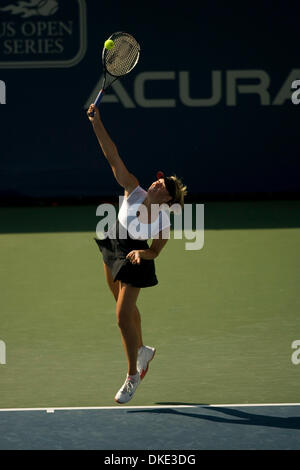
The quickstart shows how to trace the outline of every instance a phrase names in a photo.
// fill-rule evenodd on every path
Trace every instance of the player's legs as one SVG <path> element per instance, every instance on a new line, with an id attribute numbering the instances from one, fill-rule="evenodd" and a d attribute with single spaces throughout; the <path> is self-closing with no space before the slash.
<path id="1" fill-rule="evenodd" d="M 140 288 L 135 287 L 121 282 L 121 286 L 116 306 L 117 321 L 120 329 L 123 344 L 128 363 L 128 375 L 136 375 L 137 371 L 137 358 L 139 346 L 139 335 L 137 331 L 135 319 L 136 317 L 136 302 L 139 294 Z"/>
<path id="2" fill-rule="evenodd" d="M 120 281 L 114 281 L 113 278 L 110 268 L 103 262 L 104 266 L 105 277 L 108 285 L 116 301 L 117 301 L 120 287 Z"/>
<path id="3" fill-rule="evenodd" d="M 135 304 L 134 317 L 134 321 L 136 328 L 138 336 L 138 347 L 139 349 L 142 345 L 143 346 L 142 332 L 141 323 L 141 317 L 138 309 L 136 305 Z"/>
<path id="4" fill-rule="evenodd" d="M 113 278 L 110 268 L 104 263 L 104 269 L 106 280 L 111 291 L 117 303 L 120 288 L 121 286 L 121 282 L 117 280 L 118 281 L 114 281 Z M 140 348 L 143 344 L 142 336 L 141 323 L 141 317 L 138 309 L 136 305 L 135 304 L 134 313 L 134 321 L 136 328 L 138 336 L 138 348 Z"/>

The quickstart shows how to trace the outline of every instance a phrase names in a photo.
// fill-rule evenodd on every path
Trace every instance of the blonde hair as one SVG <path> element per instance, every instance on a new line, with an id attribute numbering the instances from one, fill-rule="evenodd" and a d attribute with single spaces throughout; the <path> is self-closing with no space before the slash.
<path id="1" fill-rule="evenodd" d="M 184 205 L 184 198 L 187 194 L 187 186 L 185 186 L 180 178 L 175 175 L 170 176 L 170 178 L 175 182 L 176 188 L 176 192 L 175 197 L 173 203 L 179 203 L 182 209 L 183 209 Z"/>

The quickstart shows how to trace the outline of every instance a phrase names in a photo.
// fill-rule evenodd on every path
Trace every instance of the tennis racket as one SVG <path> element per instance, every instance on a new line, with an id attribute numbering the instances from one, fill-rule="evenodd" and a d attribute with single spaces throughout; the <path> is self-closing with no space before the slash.
<path id="1" fill-rule="evenodd" d="M 103 72 L 104 76 L 101 90 L 99 92 L 94 103 L 98 108 L 103 95 L 108 87 L 114 82 L 121 77 L 128 74 L 136 65 L 138 62 L 140 54 L 140 48 L 139 44 L 133 36 L 125 32 L 115 32 L 108 39 L 112 40 L 115 43 L 112 49 L 103 48 L 102 57 Z"/>

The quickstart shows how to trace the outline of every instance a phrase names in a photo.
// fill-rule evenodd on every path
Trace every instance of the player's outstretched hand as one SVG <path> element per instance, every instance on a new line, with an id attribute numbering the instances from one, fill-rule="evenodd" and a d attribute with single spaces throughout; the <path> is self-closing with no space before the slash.
<path id="1" fill-rule="evenodd" d="M 92 123 L 94 123 L 98 121 L 100 121 L 100 115 L 98 107 L 93 104 L 92 103 L 89 107 L 88 112 L 87 110 L 87 115 L 89 119 Z"/>

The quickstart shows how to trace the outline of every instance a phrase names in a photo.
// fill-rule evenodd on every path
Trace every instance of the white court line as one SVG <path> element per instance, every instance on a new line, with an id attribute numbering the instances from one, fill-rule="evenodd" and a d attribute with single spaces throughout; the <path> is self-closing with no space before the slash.
<path id="1" fill-rule="evenodd" d="M 132 409 L 159 409 L 168 408 L 166 409 L 175 408 L 193 408 L 199 405 L 164 405 L 160 406 L 117 406 L 83 407 L 57 407 L 35 408 L 8 408 L 0 409 L 0 412 L 11 411 L 44 411 L 49 412 L 65 410 L 109 410 Z"/>
<path id="2" fill-rule="evenodd" d="M 201 405 L 197 405 L 200 406 L 219 407 L 270 407 L 289 406 L 300 406 L 300 403 L 260 403 L 256 404 L 219 404 Z"/>
<path id="3" fill-rule="evenodd" d="M 109 410 L 132 409 L 158 409 L 189 408 L 212 407 L 268 407 L 291 406 L 300 406 L 300 403 L 259 403 L 257 404 L 210 404 L 188 405 L 167 405 L 145 406 L 117 406 L 83 407 L 54 407 L 32 408 L 6 408 L 0 409 L 0 412 L 30 411 L 44 411 L 48 413 L 52 413 L 55 411 L 70 410 L 68 411 L 79 410 Z"/>

